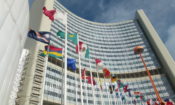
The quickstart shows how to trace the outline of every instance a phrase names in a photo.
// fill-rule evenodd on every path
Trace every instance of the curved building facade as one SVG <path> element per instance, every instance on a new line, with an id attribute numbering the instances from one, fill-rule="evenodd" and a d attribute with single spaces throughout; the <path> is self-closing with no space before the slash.
<path id="1" fill-rule="evenodd" d="M 56 33 L 60 30 L 61 31 L 65 31 L 65 26 L 57 20 L 52 22 L 48 18 L 43 15 L 41 13 L 42 7 L 45 6 L 49 9 L 57 9 L 68 13 L 68 33 L 78 33 L 79 40 L 87 44 L 90 50 L 90 59 L 88 59 L 81 57 L 81 69 L 85 68 L 87 70 L 86 75 L 95 77 L 96 85 L 88 84 L 86 80 L 81 80 L 80 69 L 75 72 L 68 70 L 67 77 L 67 96 L 66 105 L 77 105 L 81 104 L 90 105 L 133 105 L 135 102 L 139 104 L 146 104 L 146 100 L 151 99 L 156 100 L 156 96 L 154 90 L 148 77 L 143 64 L 138 54 L 134 54 L 133 50 L 135 46 L 143 46 L 144 48 L 143 56 L 146 64 L 151 74 L 161 98 L 164 99 L 169 98 L 174 100 L 174 92 L 173 87 L 174 71 L 173 73 L 174 66 L 174 62 L 161 41 L 148 19 L 142 10 L 137 10 L 135 19 L 116 23 L 102 23 L 92 22 L 81 18 L 72 13 L 68 10 L 56 0 L 50 0 L 42 1 L 36 0 L 33 5 L 34 10 L 39 9 L 37 13 L 31 15 L 35 17 L 36 14 L 41 14 L 37 19 L 40 20 L 38 25 L 36 22 L 31 23 L 31 27 L 36 30 L 41 31 L 48 31 L 52 32 L 50 44 L 55 46 L 64 48 L 64 39 L 59 38 Z M 28 43 L 32 43 L 36 46 L 32 48 L 28 45 L 26 48 L 30 49 L 30 52 L 34 60 L 29 64 L 33 66 L 31 66 L 29 74 L 30 74 L 31 81 L 27 80 L 23 83 L 27 86 L 27 92 L 22 92 L 18 94 L 26 94 L 23 96 L 19 96 L 29 101 L 21 101 L 21 105 L 35 104 L 42 103 L 42 97 L 44 94 L 43 105 L 58 105 L 63 103 L 62 97 L 63 97 L 63 81 L 64 70 L 61 59 L 57 59 L 50 57 L 47 59 L 39 55 L 44 48 L 44 44 L 28 39 Z M 128 92 L 124 93 L 121 91 L 110 93 L 109 85 L 115 85 L 115 91 L 117 87 L 117 83 L 111 83 L 109 79 L 103 79 L 103 72 L 99 69 L 97 73 L 95 61 L 96 58 L 100 59 L 104 62 L 104 66 L 110 70 L 111 74 L 116 76 L 123 84 L 127 85 L 132 91 L 130 96 Z M 78 69 L 78 55 L 75 49 L 75 45 L 68 40 L 68 57 L 76 59 Z M 144 100 L 140 98 L 135 98 L 134 92 L 138 92 L 142 93 Z M 33 94 L 37 87 L 40 89 L 38 95 Z M 41 81 L 37 83 L 40 86 L 33 86 L 37 84 L 35 77 Z M 41 77 L 36 77 L 36 73 L 38 75 L 39 71 L 43 71 L 40 73 Z M 44 68 L 47 68 L 45 76 Z M 126 98 L 124 100 L 120 97 L 124 96 Z M 82 84 L 82 90 L 80 89 Z M 100 87 L 101 84 L 102 90 Z M 162 48 L 159 46 L 163 46 Z M 36 100 L 32 98 L 36 98 Z"/>

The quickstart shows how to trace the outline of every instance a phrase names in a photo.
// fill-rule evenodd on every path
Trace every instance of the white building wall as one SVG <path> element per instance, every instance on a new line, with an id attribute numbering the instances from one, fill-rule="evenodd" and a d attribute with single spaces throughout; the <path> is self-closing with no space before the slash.
<path id="1" fill-rule="evenodd" d="M 28 0 L 0 0 L 0 104 L 3 105 L 8 105 L 9 96 L 13 86 L 13 82 L 16 73 L 19 60 L 24 44 L 27 34 L 29 26 L 29 7 Z"/>

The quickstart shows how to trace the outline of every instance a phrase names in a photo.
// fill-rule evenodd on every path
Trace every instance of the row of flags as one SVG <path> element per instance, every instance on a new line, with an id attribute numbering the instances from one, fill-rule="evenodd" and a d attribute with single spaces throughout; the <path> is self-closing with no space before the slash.
<path id="1" fill-rule="evenodd" d="M 120 97 L 122 101 L 126 101 L 126 94 L 124 93 L 128 93 L 129 98 L 130 97 L 133 95 L 134 95 L 136 99 L 139 98 L 142 100 L 145 100 L 143 94 L 140 92 L 131 91 L 131 89 L 127 88 L 130 86 L 122 84 L 121 80 L 114 76 L 111 76 L 110 70 L 105 67 L 104 66 L 103 61 L 99 59 L 95 59 L 96 65 L 97 65 L 97 69 L 102 69 L 105 78 L 109 78 L 111 79 L 111 83 L 117 83 L 117 88 L 115 88 L 115 85 L 109 85 L 109 89 L 111 94 L 115 91 L 116 92 L 116 96 L 120 96 Z M 76 53 L 80 53 L 80 55 L 86 58 L 90 58 L 90 52 L 88 46 L 84 43 L 80 41 L 78 43 L 78 34 L 76 33 L 68 33 L 67 35 L 67 39 L 76 45 Z M 45 7 L 43 7 L 43 14 L 48 17 L 51 21 L 58 20 L 63 24 L 67 24 L 67 14 L 62 12 L 58 10 L 47 10 L 47 8 Z M 51 45 L 46 45 L 43 52 L 42 51 L 41 56 L 45 56 L 47 55 L 56 58 L 63 58 L 64 54 L 64 50 L 63 48 L 59 48 Z M 28 33 L 28 37 L 32 38 L 43 43 L 48 44 L 50 43 L 50 37 L 51 33 L 49 32 L 37 32 L 31 29 Z M 87 80 L 87 83 L 95 85 L 97 84 L 94 78 L 95 77 L 87 76 L 86 75 L 86 71 L 84 68 L 82 71 L 81 78 Z M 67 58 L 67 67 L 74 71 L 76 70 L 76 60 L 72 58 Z M 56 35 L 60 38 L 63 39 L 65 39 L 65 32 L 62 31 L 58 31 Z M 152 103 L 151 98 L 150 100 L 147 100 L 147 105 L 156 105 L 160 105 L 155 103 L 153 104 Z M 168 100 L 166 105 L 173 105 L 172 102 L 171 102 Z M 101 89 L 102 89 L 102 85 L 101 80 L 99 80 Z"/>

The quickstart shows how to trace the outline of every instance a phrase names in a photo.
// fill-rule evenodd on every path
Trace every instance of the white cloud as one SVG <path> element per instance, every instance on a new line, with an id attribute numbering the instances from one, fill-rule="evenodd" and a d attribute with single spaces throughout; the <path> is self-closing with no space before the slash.
<path id="1" fill-rule="evenodd" d="M 168 32 L 169 36 L 168 39 L 165 43 L 165 44 L 167 47 L 169 51 L 174 59 L 175 61 L 175 46 L 174 48 L 175 44 L 175 25 L 171 25 L 173 26 L 170 26 L 169 30 L 168 28 Z"/>

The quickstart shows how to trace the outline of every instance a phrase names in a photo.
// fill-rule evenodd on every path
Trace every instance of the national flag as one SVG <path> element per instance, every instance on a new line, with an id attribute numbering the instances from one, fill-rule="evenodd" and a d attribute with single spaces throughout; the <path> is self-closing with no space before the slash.
<path id="1" fill-rule="evenodd" d="M 87 48 L 85 55 L 85 58 L 90 58 L 90 51 L 88 47 Z"/>
<path id="2" fill-rule="evenodd" d="M 132 89 L 129 89 L 128 93 L 129 97 L 132 97 L 131 92 L 130 90 Z"/>
<path id="3" fill-rule="evenodd" d="M 119 88 L 123 88 L 124 86 L 124 84 L 120 81 L 122 80 L 117 80 L 118 89 Z"/>
<path id="4" fill-rule="evenodd" d="M 79 45 L 76 46 L 76 53 L 79 53 L 80 51 L 81 56 L 86 57 L 84 58 L 89 58 L 89 49 L 86 44 L 82 43 L 84 42 L 79 41 Z M 79 48 L 78 49 L 78 47 L 79 47 Z"/>
<path id="5" fill-rule="evenodd" d="M 58 52 L 52 52 L 48 51 L 48 52 L 45 50 L 39 55 L 43 56 L 47 56 L 45 55 L 49 54 L 47 55 L 55 58 L 62 58 L 62 56 L 63 58 L 62 53 Z"/>
<path id="6" fill-rule="evenodd" d="M 125 96 L 121 96 L 122 101 L 126 101 L 126 100 Z"/>
<path id="7" fill-rule="evenodd" d="M 57 58 L 62 58 L 63 56 L 63 52 L 62 54 L 63 48 L 58 48 L 51 45 L 46 45 L 45 47 L 45 51 L 44 49 L 43 53 L 41 53 L 41 56 L 46 56 L 47 54 L 52 57 Z"/>
<path id="8" fill-rule="evenodd" d="M 103 67 L 103 61 L 99 59 L 95 59 L 96 65 L 99 67 Z"/>
<path id="9" fill-rule="evenodd" d="M 61 22 L 63 24 L 67 24 L 67 14 L 59 10 L 47 10 L 47 8 L 45 7 L 43 7 L 43 14 L 48 17 L 51 21 L 57 20 Z"/>
<path id="10" fill-rule="evenodd" d="M 115 85 L 109 85 L 110 94 L 112 94 L 115 88 Z"/>
<path id="11" fill-rule="evenodd" d="M 76 69 L 76 60 L 75 59 L 67 58 L 67 64 L 68 68 L 72 69 L 74 72 Z"/>
<path id="12" fill-rule="evenodd" d="M 140 92 L 134 92 L 135 98 L 140 98 L 141 100 L 145 100 L 143 94 Z"/>
<path id="13" fill-rule="evenodd" d="M 91 84 L 96 85 L 96 83 L 94 79 L 94 78 L 93 76 L 91 80 L 91 76 L 87 76 L 86 79 L 88 80 L 88 84 Z"/>
<path id="14" fill-rule="evenodd" d="M 82 71 L 82 79 L 85 79 L 86 74 L 85 76 L 86 72 L 85 67 Z"/>
<path id="15" fill-rule="evenodd" d="M 119 79 L 115 76 L 111 76 L 111 82 L 113 83 L 117 81 Z"/>
<path id="16" fill-rule="evenodd" d="M 175 105 L 175 104 L 172 104 L 174 103 L 169 101 L 165 103 L 167 104 L 165 105 Z"/>
<path id="17" fill-rule="evenodd" d="M 118 92 L 120 90 L 117 88 L 116 87 L 115 92 Z"/>
<path id="18" fill-rule="evenodd" d="M 118 96 L 118 92 L 116 92 L 116 96 Z"/>
<path id="19" fill-rule="evenodd" d="M 165 105 L 175 105 L 172 100 L 171 100 L 167 98 L 168 99 L 163 100 L 165 101 Z"/>
<path id="20" fill-rule="evenodd" d="M 144 98 L 143 93 L 140 97 L 141 100 L 145 100 L 145 96 Z"/>
<path id="21" fill-rule="evenodd" d="M 54 21 L 55 17 L 54 19 L 54 16 L 56 12 L 56 10 L 47 10 L 47 8 L 45 7 L 43 7 L 43 14 L 47 16 L 50 20 Z"/>
<path id="22" fill-rule="evenodd" d="M 134 105 L 136 105 L 137 101 L 136 103 L 136 99 L 133 100 Z"/>
<path id="23" fill-rule="evenodd" d="M 69 40 L 76 45 L 77 45 L 77 34 L 75 33 L 68 33 L 67 38 Z M 65 32 L 59 31 L 57 32 L 57 36 L 58 36 L 63 39 L 65 39 Z"/>
<path id="24" fill-rule="evenodd" d="M 128 89 L 128 85 L 125 85 L 123 88 L 123 90 L 125 93 L 129 91 Z"/>
<path id="25" fill-rule="evenodd" d="M 63 49 L 64 48 L 60 48 L 50 45 L 46 45 L 45 48 L 45 50 L 51 52 L 55 52 L 62 53 Z"/>
<path id="26" fill-rule="evenodd" d="M 141 95 L 143 93 L 139 92 L 134 92 L 134 95 Z"/>
<path id="27" fill-rule="evenodd" d="M 32 38 L 36 40 L 44 43 L 49 44 L 50 40 L 50 37 L 51 33 L 49 32 L 43 31 L 37 32 L 33 30 L 30 30 L 28 33 L 28 37 Z"/>
<path id="28" fill-rule="evenodd" d="M 125 96 L 121 93 L 120 92 L 120 97 L 122 101 L 126 101 L 126 100 Z"/>
<path id="29" fill-rule="evenodd" d="M 105 78 L 110 78 L 110 72 L 107 68 L 103 68 L 103 74 Z"/>

